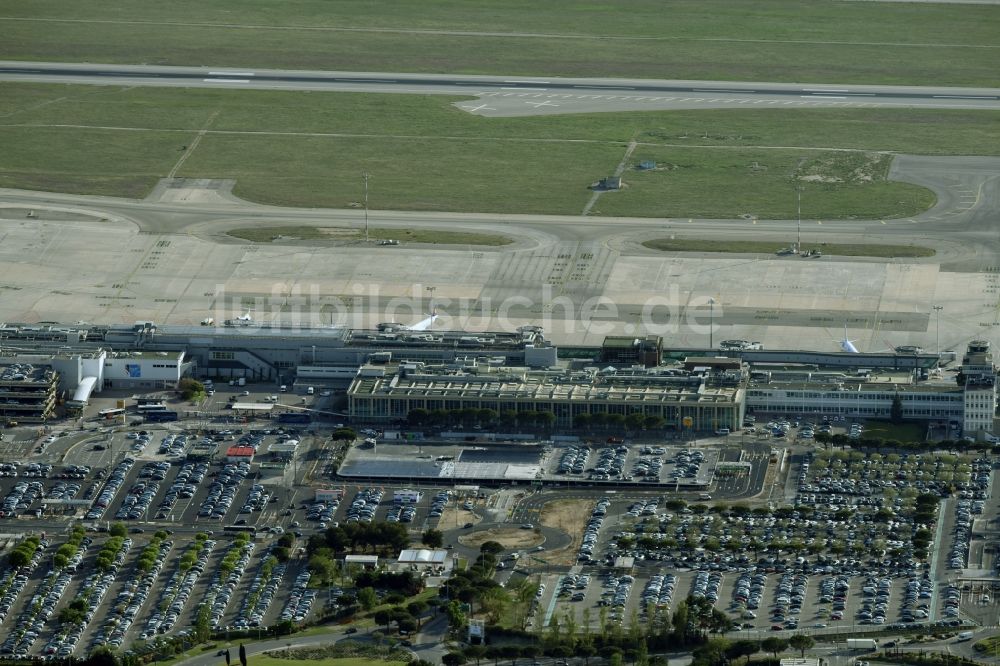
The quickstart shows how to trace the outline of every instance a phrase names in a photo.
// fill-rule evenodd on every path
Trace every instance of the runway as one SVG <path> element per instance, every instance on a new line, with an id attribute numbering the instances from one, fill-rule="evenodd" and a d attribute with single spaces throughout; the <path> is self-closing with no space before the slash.
<path id="1" fill-rule="evenodd" d="M 228 68 L 48 63 L 0 61 L 0 81 L 20 81 L 106 85 L 200 87 L 275 90 L 459 95 L 479 98 L 477 103 L 458 103 L 459 108 L 483 116 L 509 116 L 602 111 L 731 108 L 795 108 L 799 107 L 858 108 L 1000 109 L 1000 90 L 991 88 L 848 85 L 813 83 L 794 84 L 633 79 L 469 76 L 387 73 L 296 71 Z"/>

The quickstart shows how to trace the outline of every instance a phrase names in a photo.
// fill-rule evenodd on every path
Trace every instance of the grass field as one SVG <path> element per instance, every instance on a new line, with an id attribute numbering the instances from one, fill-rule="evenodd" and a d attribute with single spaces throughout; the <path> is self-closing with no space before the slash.
<path id="1" fill-rule="evenodd" d="M 792 0 L 696 0 L 634 0 L 625 5 L 594 0 L 551 0 L 542 4 L 525 0 L 439 0 L 421 3 L 399 0 L 374 3 L 363 0 L 299 0 L 290 4 L 253 0 L 206 3 L 183 0 L 166 4 L 95 0 L 65 3 L 54 0 L 27 0 L 0 7 L 0 58 L 9 59 L 378 71 L 454 72 L 521 75 L 615 76 L 682 79 L 996 86 L 999 80 L 996 66 L 1000 12 L 997 7 L 899 3 Z"/>
<path id="2" fill-rule="evenodd" d="M 510 244 L 512 240 L 504 236 L 471 232 L 459 232 L 430 229 L 410 229 L 377 227 L 370 229 L 369 237 L 374 240 L 393 239 L 409 243 L 417 243 L 463 245 L 500 246 Z M 363 238 L 363 232 L 359 228 L 294 226 L 296 227 L 262 227 L 244 228 L 232 230 L 226 233 L 233 237 L 254 242 L 271 242 L 280 239 L 308 240 L 312 241 L 323 240 L 359 240 Z"/>
<path id="3" fill-rule="evenodd" d="M 976 642 L 973 647 L 978 652 L 985 653 L 996 656 L 1000 651 L 1000 635 L 997 635 L 982 639 Z"/>
<path id="4" fill-rule="evenodd" d="M 772 254 L 787 246 L 787 243 L 762 241 L 675 239 L 664 238 L 651 240 L 641 243 L 647 248 L 661 251 L 680 252 L 762 253 Z M 839 244 L 817 243 L 803 245 L 803 250 L 820 250 L 824 255 L 843 256 L 857 256 L 891 258 L 914 257 L 929 257 L 935 254 L 934 250 L 926 247 L 893 245 L 865 244 Z"/>
<path id="5" fill-rule="evenodd" d="M 177 177 L 236 178 L 236 194 L 251 200 L 284 205 L 348 207 L 362 199 L 361 171 L 370 171 L 370 208 L 381 209 L 580 214 L 591 195 L 587 185 L 615 170 L 631 139 L 639 142 L 630 163 L 655 159 L 657 170 L 625 172 L 626 191 L 602 194 L 594 214 L 726 218 L 748 214 L 764 218 L 794 219 L 796 183 L 802 185 L 803 214 L 807 219 L 872 218 L 910 215 L 934 203 L 928 190 L 882 180 L 889 158 L 873 153 L 830 150 L 891 151 L 931 154 L 1000 154 L 1000 113 L 964 111 L 853 110 L 733 110 L 599 114 L 494 119 L 472 116 L 452 106 L 456 97 L 17 84 L 0 86 L 0 186 L 138 197 L 173 170 L 201 130 L 206 134 L 175 173 Z"/>
<path id="6" fill-rule="evenodd" d="M 924 442 L 927 430 L 925 425 L 913 423 L 904 423 L 897 425 L 882 421 L 865 421 L 863 436 L 867 438 L 890 440 L 896 440 L 902 442 Z"/>

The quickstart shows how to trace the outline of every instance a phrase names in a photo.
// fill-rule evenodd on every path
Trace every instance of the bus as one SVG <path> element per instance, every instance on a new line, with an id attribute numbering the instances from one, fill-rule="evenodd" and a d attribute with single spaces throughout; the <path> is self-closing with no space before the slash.
<path id="1" fill-rule="evenodd" d="M 141 413 L 155 412 L 166 411 L 167 407 L 162 403 L 150 403 L 148 404 L 139 404 L 137 407 L 137 411 Z"/>
<path id="2" fill-rule="evenodd" d="M 278 415 L 277 420 L 279 424 L 307 424 L 311 423 L 311 417 L 309 414 L 301 413 L 283 413 Z"/>
<path id="3" fill-rule="evenodd" d="M 223 529 L 224 532 L 247 532 L 255 535 L 257 531 L 257 527 L 252 525 L 226 525 Z"/>
<path id="4" fill-rule="evenodd" d="M 127 411 L 123 408 L 111 408 L 109 409 L 105 409 L 98 412 L 98 417 L 109 420 L 118 417 L 123 417 Z"/>
<path id="5" fill-rule="evenodd" d="M 144 414 L 144 419 L 147 423 L 158 422 L 164 422 L 177 421 L 179 417 L 178 412 L 162 410 L 160 411 L 149 411 Z"/>

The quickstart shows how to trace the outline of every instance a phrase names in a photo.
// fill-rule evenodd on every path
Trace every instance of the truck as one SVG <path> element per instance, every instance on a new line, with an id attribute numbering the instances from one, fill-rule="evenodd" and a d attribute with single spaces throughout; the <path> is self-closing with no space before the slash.
<path id="1" fill-rule="evenodd" d="M 958 634 L 956 638 L 957 642 L 970 640 L 973 638 L 974 632 L 970 631 L 963 631 Z"/>
<path id="2" fill-rule="evenodd" d="M 857 639 L 847 638 L 847 648 L 850 650 L 856 650 L 873 651 L 877 649 L 879 643 L 874 639 L 867 639 L 865 638 Z"/>
<path id="3" fill-rule="evenodd" d="M 237 385 L 240 386 L 245 386 L 246 384 L 246 378 L 244 377 L 239 377 L 237 381 Z"/>

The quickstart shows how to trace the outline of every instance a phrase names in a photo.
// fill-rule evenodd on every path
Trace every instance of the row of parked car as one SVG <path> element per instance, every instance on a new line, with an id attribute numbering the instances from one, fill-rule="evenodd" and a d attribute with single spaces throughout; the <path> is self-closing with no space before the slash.
<path id="1" fill-rule="evenodd" d="M 187 445 L 187 435 L 183 434 L 169 434 L 162 439 L 158 449 L 158 454 L 174 457 L 184 456 Z"/>
<path id="2" fill-rule="evenodd" d="M 21 481 L 14 484 L 0 504 L 0 517 L 12 518 L 27 511 L 33 503 L 44 496 L 44 489 L 42 483 L 38 481 L 27 482 Z"/>
<path id="3" fill-rule="evenodd" d="M 228 463 L 223 466 L 214 482 L 210 484 L 206 498 L 201 503 L 198 515 L 203 518 L 210 518 L 220 520 L 224 518 L 236 496 L 239 486 L 250 474 L 250 463 L 242 461 L 237 463 Z"/>
<path id="4" fill-rule="evenodd" d="M 347 522 L 359 522 L 370 523 L 374 518 L 377 508 L 383 497 L 383 490 L 375 488 L 369 488 L 360 491 L 356 494 L 347 512 Z"/>
<path id="5" fill-rule="evenodd" d="M 663 608 L 671 606 L 677 580 L 676 574 L 658 573 L 651 576 L 644 589 L 642 598 L 643 600 L 642 609 L 644 613 L 648 613 L 652 608 Z"/>
<path id="6" fill-rule="evenodd" d="M 594 550 L 596 548 L 600 530 L 603 525 L 607 511 L 611 504 L 611 500 L 605 496 L 597 502 L 588 521 L 582 536 L 582 541 L 578 556 L 578 561 L 583 562 L 589 562 L 593 556 Z"/>
<path id="7" fill-rule="evenodd" d="M 131 487 L 115 515 L 116 520 L 138 520 L 146 513 L 160 489 L 160 483 L 153 481 L 136 481 Z"/>
<path id="8" fill-rule="evenodd" d="M 413 521 L 416 516 L 416 507 L 410 505 L 406 506 L 395 505 L 388 510 L 385 520 L 388 522 L 394 522 L 409 523 Z"/>
<path id="9" fill-rule="evenodd" d="M 50 655 L 60 658 L 65 658 L 72 655 L 83 633 L 89 625 L 116 577 L 132 544 L 131 539 L 125 539 L 113 558 L 111 567 L 103 572 L 96 572 L 87 576 L 75 599 L 84 601 L 85 606 L 81 620 L 77 622 L 63 623 L 50 639 L 43 650 L 43 655 Z"/>
<path id="10" fill-rule="evenodd" d="M 955 524 L 953 530 L 952 543 L 948 556 L 950 569 L 961 569 L 967 566 L 971 540 L 974 508 L 970 499 L 958 499 L 955 505 Z"/>
<path id="11" fill-rule="evenodd" d="M 449 500 L 450 496 L 448 490 L 444 490 L 439 492 L 434 496 L 429 513 L 429 517 L 440 517 Z"/>
<path id="12" fill-rule="evenodd" d="M 723 580 L 723 573 L 716 571 L 710 572 L 700 571 L 696 573 L 692 586 L 691 596 L 696 599 L 704 598 L 714 605 L 718 601 L 720 588 Z"/>
<path id="13" fill-rule="evenodd" d="M 216 544 L 215 540 L 207 539 L 202 542 L 202 547 L 198 552 L 194 563 L 187 571 L 182 570 L 180 563 L 171 577 L 164 586 L 155 610 L 148 619 L 140 638 L 149 639 L 159 633 L 165 633 L 171 630 L 182 612 L 196 583 L 204 571 L 208 559 L 212 550 Z"/>
<path id="14" fill-rule="evenodd" d="M 622 477 L 628 451 L 628 447 L 623 445 L 613 448 L 603 448 L 598 451 L 598 459 L 591 471 L 589 478 L 595 480 L 602 480 L 617 479 Z"/>
<path id="15" fill-rule="evenodd" d="M 118 491 L 123 484 L 129 471 L 134 464 L 135 460 L 127 456 L 114 467 L 100 493 L 85 516 L 87 520 L 100 520 L 104 515 L 107 509 L 112 503 Z"/>
<path id="16" fill-rule="evenodd" d="M 122 589 L 119 593 L 105 618 L 104 624 L 95 634 L 92 640 L 91 647 L 109 646 L 116 649 L 121 646 L 128 631 L 136 619 L 150 592 L 173 546 L 172 540 L 163 540 L 159 544 L 152 566 L 149 571 L 140 574 L 125 581 Z"/>
<path id="17" fill-rule="evenodd" d="M 216 572 L 208 588 L 204 602 L 210 606 L 210 621 L 215 630 L 222 626 L 226 611 L 244 573 L 248 567 L 255 548 L 253 541 L 248 541 L 242 544 L 234 542 L 230 547 L 231 550 L 238 550 L 238 556 L 234 567 L 225 577 L 221 570 Z"/>
<path id="18" fill-rule="evenodd" d="M 23 610 L 4 641 L 0 646 L 0 654 L 11 655 L 15 658 L 26 658 L 34 643 L 44 631 L 46 621 L 50 618 L 72 578 L 72 573 L 66 569 L 52 568 L 37 586 L 34 594 Z M 87 536 L 78 545 L 76 555 L 82 555 L 93 541 Z"/>
<path id="19" fill-rule="evenodd" d="M 6 568 L 0 578 L 0 623 L 4 620 L 21 591 L 25 588 L 31 574 L 43 557 L 49 557 L 45 550 L 48 546 L 47 540 L 42 540 L 26 565 L 20 568 L 11 566 Z"/>
<path id="20" fill-rule="evenodd" d="M 585 471 L 587 462 L 589 455 L 589 450 L 587 447 L 570 445 L 566 448 L 561 456 L 559 464 L 556 470 L 556 474 L 569 474 L 567 473 L 581 474 Z"/>
<path id="21" fill-rule="evenodd" d="M 309 613 L 318 591 L 307 589 L 311 576 L 310 571 L 303 571 L 296 578 L 293 584 L 289 598 L 280 616 L 280 620 L 287 621 L 301 622 L 305 620 Z"/>
<path id="22" fill-rule="evenodd" d="M 274 563 L 265 553 L 257 573 L 243 602 L 238 616 L 234 622 L 233 627 L 239 630 L 262 626 L 268 609 L 277 591 L 286 570 L 286 565 L 282 563 Z"/>

